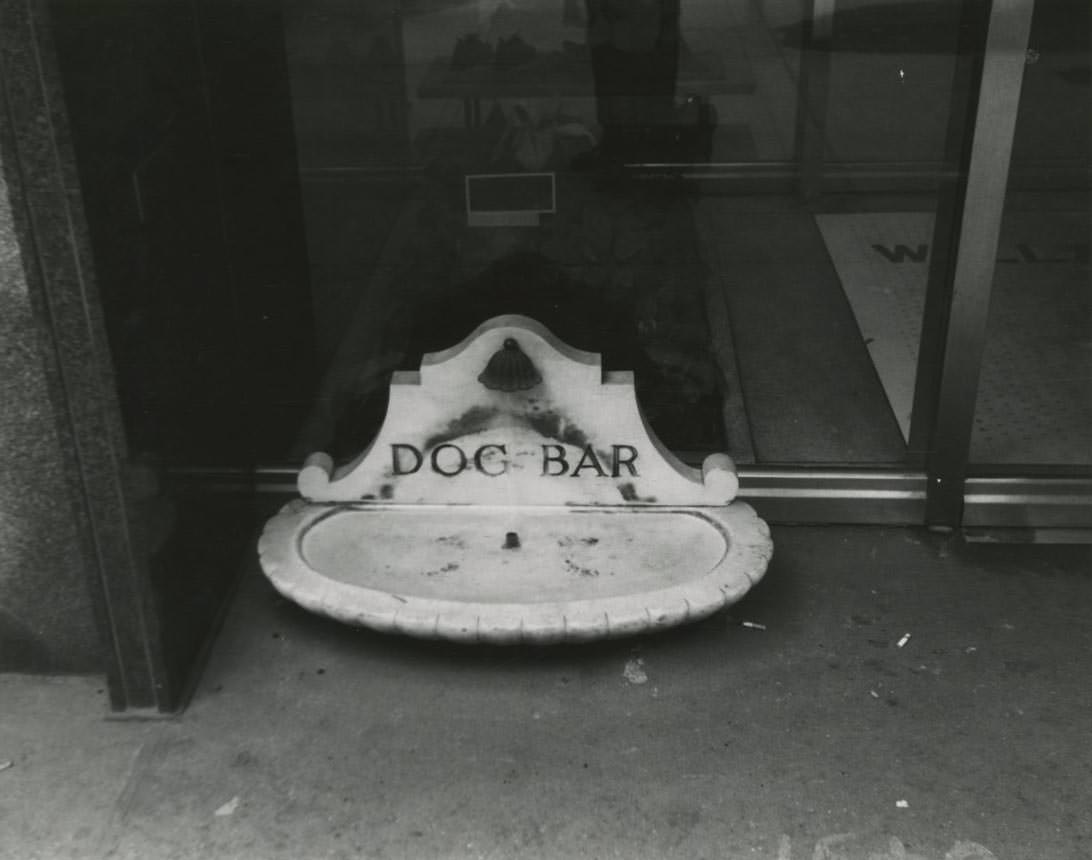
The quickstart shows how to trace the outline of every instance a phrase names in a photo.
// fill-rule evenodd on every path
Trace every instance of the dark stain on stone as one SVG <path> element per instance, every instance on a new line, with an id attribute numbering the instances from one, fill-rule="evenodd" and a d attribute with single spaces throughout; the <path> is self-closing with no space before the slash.
<path id="1" fill-rule="evenodd" d="M 566 548 L 571 547 L 578 543 L 588 546 L 593 546 L 599 543 L 600 538 L 592 537 L 584 537 L 580 538 L 571 536 L 562 536 L 557 542 L 559 547 Z"/>
<path id="2" fill-rule="evenodd" d="M 380 497 L 383 499 L 389 499 L 393 498 L 393 486 L 390 484 L 383 484 L 380 488 Z"/>
<path id="3" fill-rule="evenodd" d="M 486 422 L 498 412 L 494 407 L 473 406 L 461 415 L 449 421 L 444 428 L 426 439 L 424 443 L 424 450 L 427 451 L 439 445 L 449 441 L 484 429 Z"/>
<path id="4" fill-rule="evenodd" d="M 543 436 L 556 439 L 562 443 L 582 448 L 588 443 L 587 436 L 578 428 L 570 424 L 564 423 L 563 418 L 556 412 L 552 410 L 537 414 L 525 416 L 531 427 Z"/>
<path id="5" fill-rule="evenodd" d="M 598 577 L 600 574 L 599 570 L 592 568 L 582 566 L 575 563 L 570 559 L 566 558 L 565 563 L 566 569 L 583 577 Z"/>
<path id="6" fill-rule="evenodd" d="M 656 503 L 657 499 L 655 496 L 650 496 L 642 497 L 638 495 L 634 486 L 631 482 L 625 482 L 618 485 L 618 489 L 623 499 L 628 502 Z"/>

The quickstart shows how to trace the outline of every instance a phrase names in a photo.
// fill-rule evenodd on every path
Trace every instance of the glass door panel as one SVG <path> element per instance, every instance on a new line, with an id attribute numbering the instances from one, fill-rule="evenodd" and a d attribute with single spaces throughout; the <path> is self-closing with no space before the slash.
<path id="1" fill-rule="evenodd" d="M 1089 266 L 1089 240 L 1092 235 L 1089 192 L 1092 173 L 1092 126 L 1089 122 L 1090 52 L 1090 6 L 1080 2 L 1039 2 L 1035 9 L 1015 132 L 1013 156 L 1003 217 L 971 443 L 971 461 L 980 467 L 1022 465 L 1026 469 L 1046 465 L 1087 472 L 1092 465 L 1092 276 Z"/>
<path id="2" fill-rule="evenodd" d="M 309 253 L 317 374 L 313 397 L 296 400 L 294 442 L 266 456 L 267 465 L 292 464 L 315 449 L 346 458 L 365 445 L 384 415 L 386 385 L 392 370 L 416 368 L 422 353 L 455 344 L 489 316 L 514 312 L 536 317 L 573 345 L 603 353 L 606 367 L 636 370 L 640 399 L 654 429 L 669 446 L 689 457 L 726 449 L 742 463 L 905 465 L 922 319 L 940 191 L 957 171 L 949 112 L 966 108 L 959 70 L 969 25 L 960 3 L 751 0 L 654 0 L 623 4 L 604 0 L 427 0 L 386 5 L 324 0 L 284 0 L 285 31 Z"/>

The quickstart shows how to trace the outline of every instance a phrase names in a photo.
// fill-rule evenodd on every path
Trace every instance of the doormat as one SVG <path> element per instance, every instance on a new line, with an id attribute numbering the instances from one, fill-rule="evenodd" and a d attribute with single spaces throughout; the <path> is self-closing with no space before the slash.
<path id="1" fill-rule="evenodd" d="M 981 463 L 1035 463 L 1086 464 L 1092 461 L 1092 337 L 1088 260 L 1089 223 L 1087 214 L 1069 212 L 1011 213 L 1003 221 L 972 440 L 971 460 Z M 933 226 L 932 212 L 822 214 L 815 217 L 904 437 L 908 436 Z"/>
<path id="2" fill-rule="evenodd" d="M 928 250 L 933 228 L 933 214 L 925 212 L 883 213 L 819 214 L 816 220 L 898 424 L 904 439 L 908 440 L 928 268 Z"/>

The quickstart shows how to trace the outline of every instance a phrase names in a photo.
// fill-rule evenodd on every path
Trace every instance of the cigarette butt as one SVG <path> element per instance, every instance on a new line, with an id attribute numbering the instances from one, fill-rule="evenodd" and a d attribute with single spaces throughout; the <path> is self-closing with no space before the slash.
<path id="1" fill-rule="evenodd" d="M 910 633 L 905 633 L 900 639 L 897 644 L 897 647 L 901 648 L 905 646 L 911 637 Z"/>
<path id="2" fill-rule="evenodd" d="M 0 761 L 0 772 L 7 770 L 13 766 L 13 761 L 9 760 Z"/>
<path id="3" fill-rule="evenodd" d="M 909 808 L 909 802 L 903 799 L 901 799 L 896 801 L 896 807 L 902 809 Z"/>
<path id="4" fill-rule="evenodd" d="M 743 627 L 760 630 L 767 630 L 766 625 L 759 623 L 751 622 L 747 621 L 743 621 L 742 624 Z"/>
<path id="5" fill-rule="evenodd" d="M 869 692 L 870 696 L 876 699 L 880 698 L 879 694 L 874 690 L 870 690 Z"/>

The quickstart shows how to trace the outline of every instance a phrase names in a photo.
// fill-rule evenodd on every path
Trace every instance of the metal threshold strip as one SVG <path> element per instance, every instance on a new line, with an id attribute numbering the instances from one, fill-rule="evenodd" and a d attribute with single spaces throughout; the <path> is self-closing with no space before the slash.
<path id="1" fill-rule="evenodd" d="M 920 472 L 876 471 L 810 468 L 787 468 L 770 469 L 740 466 L 740 496 L 754 505 L 768 521 L 779 522 L 890 524 L 897 525 L 921 524 L 924 520 L 926 476 Z"/>
<path id="2" fill-rule="evenodd" d="M 740 497 L 751 503 L 768 522 L 781 523 L 921 525 L 925 522 L 926 476 L 923 472 L 875 469 L 740 466 Z M 965 485 L 963 527 L 970 528 L 1092 529 L 1092 476 L 1058 477 L 1005 476 L 968 478 Z M 173 483 L 202 492 L 228 492 L 255 491 L 267 496 L 296 496 L 296 468 L 268 467 L 255 470 L 199 469 L 171 470 Z"/>
<path id="3" fill-rule="evenodd" d="M 963 525 L 968 528 L 981 527 L 1022 528 L 1092 528 L 1092 477 L 1017 477 L 972 477 L 967 479 L 965 487 Z"/>
<path id="4" fill-rule="evenodd" d="M 774 469 L 740 468 L 741 497 L 751 501 L 768 521 L 779 522 L 890 524 L 924 524 L 927 478 L 922 472 L 910 472 L 821 469 Z M 1050 476 L 968 477 L 963 490 L 963 528 L 1092 529 L 1092 477 Z"/>

